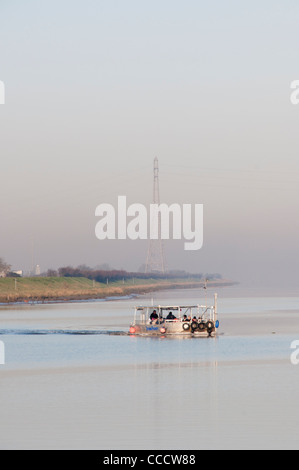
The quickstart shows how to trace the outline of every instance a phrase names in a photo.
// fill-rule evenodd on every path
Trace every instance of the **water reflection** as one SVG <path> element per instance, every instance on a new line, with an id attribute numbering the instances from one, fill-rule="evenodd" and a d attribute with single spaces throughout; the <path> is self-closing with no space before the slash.
<path id="1" fill-rule="evenodd" d="M 0 442 L 3 447 L 14 448 L 21 444 L 33 448 L 49 448 L 158 449 L 201 449 L 297 446 L 299 411 L 297 400 L 299 381 L 298 368 L 290 365 L 290 343 L 299 335 L 297 299 L 235 298 L 220 299 L 219 304 L 221 325 L 218 338 L 180 337 L 140 337 L 127 335 L 132 316 L 132 300 L 72 305 L 39 306 L 0 310 L 0 333 L 6 349 L 7 362 L 1 371 L 0 408 Z M 172 302 L 172 296 L 193 303 L 197 292 L 176 292 L 162 295 Z M 282 319 L 282 304 L 286 310 Z"/>

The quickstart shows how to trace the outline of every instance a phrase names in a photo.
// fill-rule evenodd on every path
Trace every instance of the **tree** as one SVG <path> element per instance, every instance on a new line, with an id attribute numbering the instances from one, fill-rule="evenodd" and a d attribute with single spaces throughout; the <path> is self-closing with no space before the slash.
<path id="1" fill-rule="evenodd" d="M 3 258 L 0 258 L 0 274 L 3 273 L 6 275 L 11 269 L 11 266 L 4 261 Z"/>
<path id="2" fill-rule="evenodd" d="M 46 274 L 47 277 L 56 277 L 58 276 L 58 272 L 56 270 L 52 269 L 48 269 L 47 273 Z"/>

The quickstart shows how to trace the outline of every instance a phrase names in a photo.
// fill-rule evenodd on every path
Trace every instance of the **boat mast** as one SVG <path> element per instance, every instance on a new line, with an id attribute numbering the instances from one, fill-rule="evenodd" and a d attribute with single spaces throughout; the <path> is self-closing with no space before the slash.
<path id="1" fill-rule="evenodd" d="M 218 295 L 216 292 L 214 295 L 214 321 L 216 324 L 217 318 L 217 312 L 218 314 L 217 310 L 218 304 L 217 306 L 218 302 Z"/>

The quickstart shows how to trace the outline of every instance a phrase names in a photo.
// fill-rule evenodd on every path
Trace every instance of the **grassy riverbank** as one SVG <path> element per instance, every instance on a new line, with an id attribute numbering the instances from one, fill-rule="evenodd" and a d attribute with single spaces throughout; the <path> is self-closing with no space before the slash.
<path id="1" fill-rule="evenodd" d="M 143 279 L 132 279 L 128 281 L 105 284 L 95 282 L 86 278 L 79 277 L 75 278 L 67 277 L 35 277 L 33 278 L 8 278 L 0 279 L 0 303 L 26 302 L 37 301 L 45 302 L 56 301 L 86 300 L 145 293 L 153 291 L 177 288 L 188 288 L 203 287 L 204 282 L 197 279 L 173 279 L 169 280 Z M 210 287 L 233 285 L 234 283 L 222 280 L 218 280 L 209 282 Z"/>

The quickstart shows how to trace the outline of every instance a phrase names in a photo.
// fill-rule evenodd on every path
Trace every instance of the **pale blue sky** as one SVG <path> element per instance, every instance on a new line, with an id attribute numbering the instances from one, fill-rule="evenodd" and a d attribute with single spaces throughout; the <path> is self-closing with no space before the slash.
<path id="1" fill-rule="evenodd" d="M 249 282 L 287 283 L 288 276 L 298 281 L 298 249 L 299 147 L 298 138 L 299 108 L 290 104 L 290 82 L 298 78 L 299 6 L 296 1 L 199 1 L 157 0 L 39 1 L 0 1 L 0 79 L 6 84 L 6 104 L 0 107 L 0 146 L 1 164 L 0 209 L 1 225 L 0 254 L 16 268 L 29 269 L 32 261 L 31 248 L 33 242 L 36 262 L 44 269 L 66 265 L 109 263 L 113 266 L 136 270 L 145 260 L 147 243 L 99 242 L 94 235 L 96 205 L 104 202 L 113 203 L 119 195 L 127 195 L 131 202 L 150 203 L 152 191 L 152 160 L 157 155 L 160 165 L 161 199 L 166 202 L 204 203 L 205 209 L 205 237 L 203 251 L 185 254 L 179 242 L 167 243 L 166 250 L 169 267 L 202 272 L 220 272 L 225 276 Z"/>

